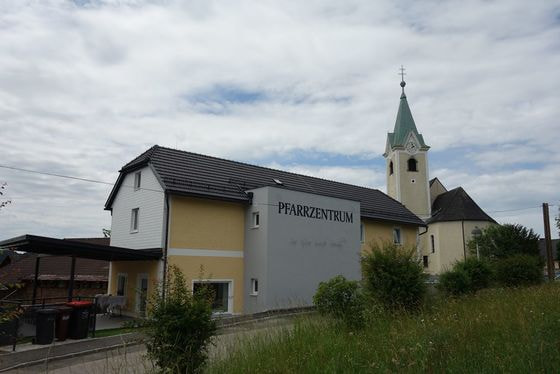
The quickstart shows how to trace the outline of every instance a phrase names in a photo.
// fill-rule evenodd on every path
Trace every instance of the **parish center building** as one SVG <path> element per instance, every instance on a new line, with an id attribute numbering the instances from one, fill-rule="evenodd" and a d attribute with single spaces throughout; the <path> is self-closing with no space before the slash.
<path id="1" fill-rule="evenodd" d="M 111 246 L 138 249 L 162 248 L 163 258 L 158 261 L 111 261 L 108 292 L 127 296 L 126 314 L 136 314 L 145 310 L 145 294 L 153 291 L 172 264 L 183 271 L 193 289 L 205 282 L 215 290 L 214 310 L 218 313 L 239 314 L 310 305 L 319 282 L 340 274 L 351 279 L 360 279 L 360 256 L 374 241 L 388 241 L 413 246 L 418 245 L 420 227 L 425 227 L 425 223 L 398 201 L 378 190 L 163 147 L 155 145 L 124 166 L 104 207 L 112 213 Z"/>

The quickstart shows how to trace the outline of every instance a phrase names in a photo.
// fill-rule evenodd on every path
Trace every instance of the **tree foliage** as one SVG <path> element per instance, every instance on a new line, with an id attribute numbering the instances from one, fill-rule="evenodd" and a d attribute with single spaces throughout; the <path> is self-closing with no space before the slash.
<path id="1" fill-rule="evenodd" d="M 344 322 L 349 327 L 361 327 L 364 323 L 364 316 L 365 304 L 363 296 L 357 281 L 349 281 L 343 275 L 339 275 L 329 280 L 320 283 L 317 291 L 313 298 L 314 303 L 321 314 L 331 316 Z"/>
<path id="2" fill-rule="evenodd" d="M 497 261 L 495 265 L 496 269 L 496 280 L 502 285 L 508 287 L 514 287 L 540 284 L 543 280 L 542 262 L 535 256 L 521 254 L 517 254 Z"/>
<path id="3" fill-rule="evenodd" d="M 496 259 L 505 258 L 515 254 L 524 254 L 532 256 L 539 256 L 539 235 L 533 232 L 533 230 L 518 224 L 505 224 L 503 225 L 492 225 L 483 230 L 482 234 L 478 239 L 474 238 L 468 244 L 472 253 L 476 253 L 476 244 L 478 243 L 480 254 L 485 257 Z"/>
<path id="4" fill-rule="evenodd" d="M 7 185 L 7 183 L 3 182 L 1 183 L 0 184 L 0 209 L 5 207 L 12 202 L 10 201 L 12 200 L 3 198 L 4 195 L 5 197 L 5 192 Z"/>
<path id="5" fill-rule="evenodd" d="M 196 373 L 201 371 L 207 361 L 207 349 L 216 331 L 216 324 L 212 317 L 211 301 L 213 296 L 205 286 L 193 294 L 187 286 L 186 280 L 180 269 L 175 266 L 170 266 L 166 287 L 166 295 L 164 299 L 161 292 L 156 293 L 151 297 L 148 310 L 149 316 L 145 323 L 147 329 L 146 336 L 147 357 L 155 363 L 162 373 Z"/>

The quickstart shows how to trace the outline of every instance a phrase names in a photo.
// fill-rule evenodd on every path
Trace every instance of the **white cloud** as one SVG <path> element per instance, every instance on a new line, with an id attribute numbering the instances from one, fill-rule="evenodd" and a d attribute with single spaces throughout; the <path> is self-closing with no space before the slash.
<path id="1" fill-rule="evenodd" d="M 393 128 L 399 95 L 397 68 L 404 63 L 408 68 L 407 93 L 417 125 L 434 151 L 475 148 L 478 152 L 464 156 L 464 162 L 474 161 L 476 170 L 454 170 L 445 175 L 467 185 L 478 200 L 504 210 L 517 203 L 503 188 L 513 189 L 518 199 L 560 200 L 550 186 L 560 182 L 554 167 L 559 162 L 555 136 L 559 131 L 559 75 L 553 73 L 560 62 L 559 8 L 552 2 L 500 1 L 398 2 L 386 1 L 196 1 L 152 0 L 32 1 L 8 0 L 0 3 L 0 144 L 2 164 L 114 181 L 118 168 L 154 143 L 203 153 L 258 163 L 273 158 L 278 165 L 306 163 L 290 159 L 297 152 L 318 152 L 374 161 L 383 151 L 386 133 Z M 102 209 L 107 188 L 79 183 L 67 190 L 68 182 L 45 181 L 21 173 L 0 171 L 0 180 L 6 180 L 17 201 L 0 213 L 3 237 L 32 231 L 62 236 L 93 235 L 110 220 Z M 289 168 L 372 186 L 384 185 L 377 172 L 325 164 Z M 217 87 L 260 94 L 262 99 L 244 102 L 203 96 Z M 550 175 L 542 176 L 527 168 L 524 161 L 536 163 Z M 506 169 L 497 181 L 487 164 Z M 67 206 L 73 217 L 60 213 L 60 206 Z M 41 194 L 61 196 L 56 199 L 38 199 Z M 36 221 L 46 213 L 49 220 Z"/>

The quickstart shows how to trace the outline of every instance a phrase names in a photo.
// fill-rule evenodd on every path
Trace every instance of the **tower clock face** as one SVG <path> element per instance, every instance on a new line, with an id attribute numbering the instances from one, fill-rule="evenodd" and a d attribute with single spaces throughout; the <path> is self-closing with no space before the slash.
<path id="1" fill-rule="evenodd" d="M 408 141 L 405 147 L 406 151 L 410 154 L 414 154 L 418 151 L 418 147 L 414 141 L 410 140 L 411 141 Z"/>

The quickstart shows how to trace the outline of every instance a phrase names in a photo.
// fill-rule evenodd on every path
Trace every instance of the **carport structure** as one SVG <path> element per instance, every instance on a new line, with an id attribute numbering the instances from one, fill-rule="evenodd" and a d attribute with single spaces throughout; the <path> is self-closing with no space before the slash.
<path id="1" fill-rule="evenodd" d="M 68 293 L 68 302 L 73 300 L 76 258 L 83 258 L 108 261 L 158 261 L 162 256 L 162 248 L 144 249 L 134 249 L 104 245 L 66 239 L 61 239 L 32 235 L 24 235 L 1 241 L 0 242 L 0 249 L 6 249 L 24 252 L 35 253 L 40 255 L 61 256 L 71 257 L 71 263 Z M 39 276 L 40 272 L 40 262 L 41 256 L 37 256 L 35 264 L 32 304 L 35 304 Z"/>

